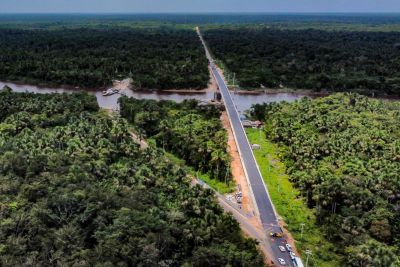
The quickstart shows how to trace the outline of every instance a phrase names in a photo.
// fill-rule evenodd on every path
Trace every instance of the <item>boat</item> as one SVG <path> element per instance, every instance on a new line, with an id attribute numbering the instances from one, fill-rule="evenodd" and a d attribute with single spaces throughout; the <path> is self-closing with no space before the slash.
<path id="1" fill-rule="evenodd" d="M 114 88 L 110 88 L 112 89 L 109 89 L 105 91 L 102 92 L 103 97 L 104 96 L 108 96 L 119 93 L 119 90 Z"/>

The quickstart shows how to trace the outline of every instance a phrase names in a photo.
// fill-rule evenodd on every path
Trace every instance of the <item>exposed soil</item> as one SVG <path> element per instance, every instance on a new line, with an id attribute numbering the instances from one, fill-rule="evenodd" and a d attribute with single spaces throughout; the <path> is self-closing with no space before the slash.
<path id="1" fill-rule="evenodd" d="M 250 194 L 249 189 L 242 164 L 240 158 L 239 154 L 233 134 L 230 124 L 230 122 L 226 112 L 223 111 L 221 117 L 222 124 L 228 134 L 228 151 L 232 159 L 231 166 L 232 176 L 236 183 L 241 185 L 243 197 L 243 210 L 247 213 L 252 213 L 254 208 L 253 209 L 253 204 L 249 196 Z"/>
<path id="2" fill-rule="evenodd" d="M 225 110 L 221 115 L 221 121 L 224 128 L 228 134 L 228 151 L 232 159 L 231 166 L 231 170 L 233 178 L 236 183 L 241 185 L 243 200 L 242 207 L 245 212 L 254 215 L 246 220 L 251 225 L 261 233 L 264 231 L 262 226 L 257 216 L 255 216 L 254 205 L 253 201 L 250 195 L 250 191 L 245 174 L 238 150 L 231 127 L 229 119 Z M 269 266 L 273 266 L 271 261 L 272 257 L 262 243 L 259 247 L 263 253 L 265 257 L 265 263 Z M 254 237 L 245 231 L 247 236 Z M 222 70 L 218 68 L 218 71 L 222 73 Z"/>
<path id="3" fill-rule="evenodd" d="M 222 124 L 228 134 L 228 151 L 232 159 L 231 166 L 232 176 L 236 183 L 241 185 L 243 198 L 243 203 L 242 207 L 245 212 L 249 214 L 254 214 L 254 205 L 251 197 L 250 196 L 250 191 L 244 171 L 231 127 L 229 119 L 225 110 L 221 115 Z M 297 255 L 299 255 L 296 250 L 295 241 L 291 234 L 286 228 L 287 226 L 283 220 L 279 220 L 279 224 L 280 224 L 284 232 L 287 241 L 292 247 Z M 263 232 L 263 228 L 257 216 L 253 216 L 247 219 L 247 222 L 262 233 Z M 271 261 L 272 257 L 267 249 L 262 245 L 258 246 L 265 256 L 265 263 L 269 266 L 274 266 Z M 255 237 L 248 233 L 243 229 L 246 235 L 254 238 Z"/>
<path id="4" fill-rule="evenodd" d="M 127 78 L 123 80 L 113 80 L 113 88 L 120 90 L 124 90 L 129 89 L 132 87 L 132 80 L 133 79 Z"/>

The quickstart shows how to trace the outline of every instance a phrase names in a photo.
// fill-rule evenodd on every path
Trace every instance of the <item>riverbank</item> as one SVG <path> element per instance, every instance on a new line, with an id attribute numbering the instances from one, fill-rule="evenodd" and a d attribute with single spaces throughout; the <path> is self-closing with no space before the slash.
<path id="1" fill-rule="evenodd" d="M 124 95 L 135 97 L 136 94 L 142 96 L 147 94 L 152 95 L 156 94 L 165 96 L 169 94 L 183 95 L 191 98 L 198 99 L 198 96 L 207 95 L 207 99 L 201 97 L 200 101 L 207 101 L 213 98 L 215 92 L 218 92 L 218 87 L 212 78 L 207 88 L 201 89 L 159 89 L 155 88 L 151 89 L 139 88 L 134 88 L 131 78 L 127 78 L 122 80 L 114 80 L 111 85 L 94 88 L 84 88 L 65 85 L 58 86 L 53 84 L 35 83 L 28 84 L 20 81 L 16 81 L 0 80 L 0 89 L 7 85 L 17 92 L 23 92 L 25 91 L 39 93 L 61 93 L 86 92 L 97 95 L 106 89 L 113 87 L 121 90 Z M 274 102 L 285 101 L 290 102 L 305 97 L 316 98 L 328 96 L 335 92 L 331 91 L 327 91 L 317 92 L 312 90 L 306 89 L 276 88 L 277 89 L 269 88 L 241 89 L 236 89 L 230 88 L 231 93 L 237 96 L 253 96 L 254 104 L 259 104 L 265 102 Z M 400 100 L 400 96 L 392 95 L 372 96 L 366 92 L 360 91 L 359 93 L 368 96 L 372 98 L 393 101 Z M 261 97 L 262 101 L 261 101 L 255 97 Z M 222 69 L 218 70 L 223 73 Z M 247 109 L 251 108 L 250 104 Z M 238 103 L 239 107 L 242 104 Z M 111 108 L 109 105 L 107 108 Z"/>
<path id="2" fill-rule="evenodd" d="M 282 88 L 258 88 L 240 89 L 236 89 L 230 88 L 230 91 L 239 94 L 252 94 L 256 95 L 267 94 L 289 94 L 302 95 L 307 96 L 313 98 L 321 97 L 325 97 L 335 93 L 341 92 L 346 93 L 355 93 L 359 94 L 364 95 L 371 98 L 387 100 L 400 100 L 400 95 L 392 94 L 394 95 L 387 94 L 383 94 L 378 91 L 373 92 L 369 90 L 365 90 L 359 89 L 361 90 L 339 91 L 335 91 L 329 90 L 317 91 L 310 89 L 304 89 Z"/>
<path id="3" fill-rule="evenodd" d="M 58 93 L 73 93 L 81 91 L 84 91 L 96 96 L 99 106 L 103 108 L 114 110 L 119 110 L 118 99 L 123 95 L 140 99 L 169 100 L 181 102 L 187 99 L 195 99 L 202 102 L 208 102 L 214 98 L 214 88 L 216 91 L 216 83 L 210 83 L 209 90 L 199 92 L 191 90 L 188 92 L 182 92 L 181 90 L 174 92 L 170 92 L 155 90 L 136 90 L 136 91 L 129 89 L 120 91 L 120 94 L 115 94 L 111 96 L 102 96 L 102 92 L 98 90 L 91 91 L 89 90 L 79 90 L 73 89 L 41 87 L 33 85 L 20 84 L 7 82 L 0 82 L 0 89 L 7 85 L 15 92 L 28 92 L 41 94 Z M 292 102 L 305 96 L 304 95 L 290 94 L 234 94 L 233 97 L 239 111 L 242 112 L 251 108 L 252 104 L 260 104 L 266 102 L 282 102 L 280 101 Z"/>
<path id="4" fill-rule="evenodd" d="M 110 84 L 102 86 L 92 87 L 83 87 L 68 85 L 61 84 L 61 85 L 50 83 L 37 82 L 33 80 L 26 81 L 10 80 L 0 80 L 0 84 L 12 84 L 18 86 L 36 87 L 38 88 L 59 90 L 63 90 L 79 92 L 79 91 L 96 92 L 101 92 L 107 89 L 111 88 L 115 88 L 120 90 L 124 90 L 128 89 L 141 92 L 146 91 L 153 92 L 151 91 L 170 92 L 193 93 L 202 93 L 212 91 L 216 91 L 218 87 L 213 87 L 210 84 L 207 88 L 201 89 L 192 89 L 188 88 L 178 89 L 169 89 L 147 88 L 138 88 L 133 86 L 133 80 L 130 78 L 126 78 L 121 80 L 113 80 Z"/>
<path id="5" fill-rule="evenodd" d="M 241 94 L 280 94 L 284 93 L 291 94 L 296 94 L 309 96 L 322 97 L 327 96 L 333 93 L 328 91 L 318 92 L 312 90 L 306 89 L 301 89 L 281 88 L 266 88 L 246 89 L 234 89 L 230 88 L 230 90 L 236 93 Z"/>

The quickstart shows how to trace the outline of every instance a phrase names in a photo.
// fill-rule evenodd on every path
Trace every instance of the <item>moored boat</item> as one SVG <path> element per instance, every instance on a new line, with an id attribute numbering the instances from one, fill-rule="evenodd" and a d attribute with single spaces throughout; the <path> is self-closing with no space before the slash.
<path id="1" fill-rule="evenodd" d="M 112 89 L 109 89 L 105 91 L 102 92 L 102 95 L 105 96 L 109 96 L 114 94 L 119 93 L 119 90 L 114 88 L 110 88 Z"/>

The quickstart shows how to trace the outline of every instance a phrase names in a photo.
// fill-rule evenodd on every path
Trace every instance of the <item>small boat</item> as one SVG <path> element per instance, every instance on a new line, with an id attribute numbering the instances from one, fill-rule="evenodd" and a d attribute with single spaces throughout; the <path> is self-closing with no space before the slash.
<path id="1" fill-rule="evenodd" d="M 104 96 L 108 96 L 119 93 L 119 90 L 114 88 L 110 88 L 112 89 L 109 89 L 105 91 L 102 92 L 103 97 Z"/>

